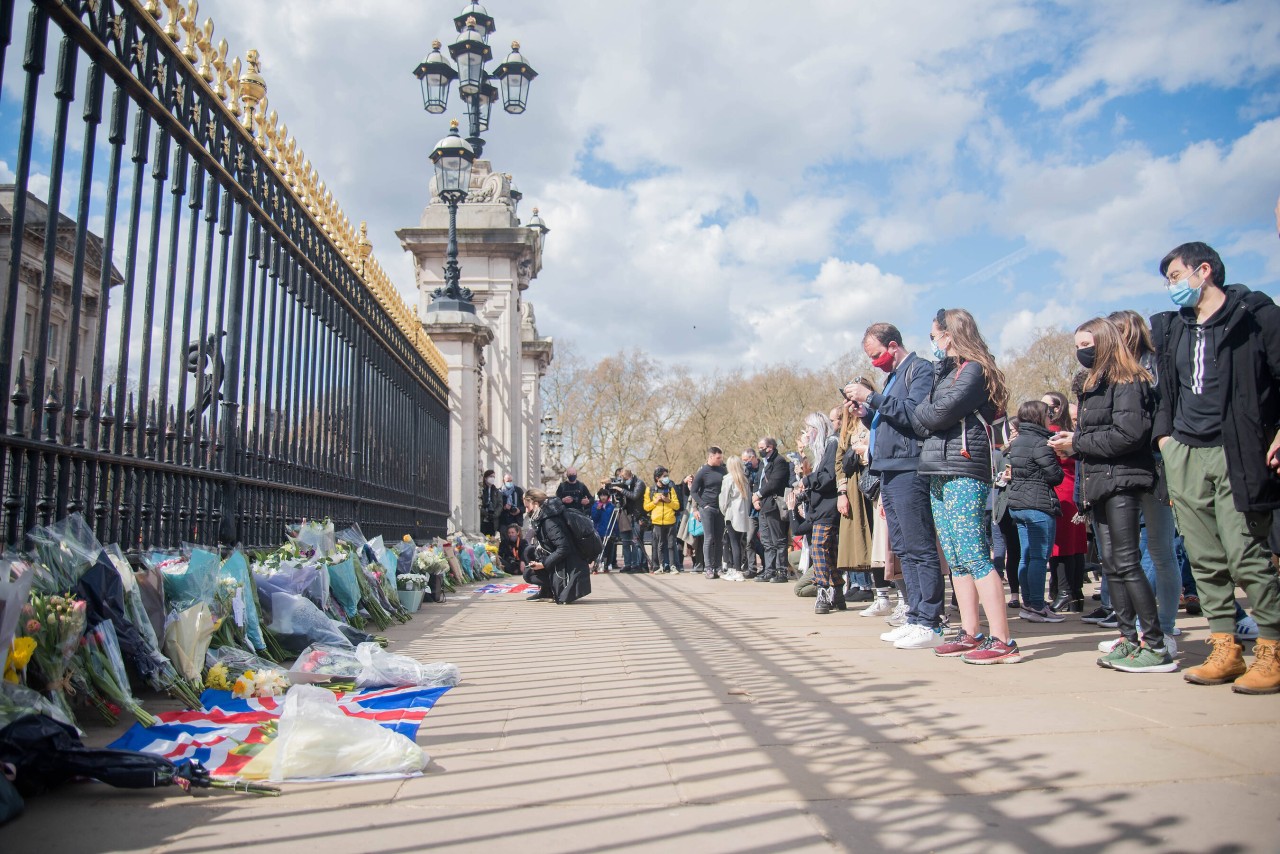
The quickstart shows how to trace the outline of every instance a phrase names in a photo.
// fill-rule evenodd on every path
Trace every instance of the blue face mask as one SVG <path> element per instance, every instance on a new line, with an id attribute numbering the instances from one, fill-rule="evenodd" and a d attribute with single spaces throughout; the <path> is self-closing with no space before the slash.
<path id="1" fill-rule="evenodd" d="M 946 358 L 946 351 L 939 347 L 937 343 L 931 341 L 931 348 L 934 359 L 940 361 Z"/>
<path id="2" fill-rule="evenodd" d="M 1195 273 L 1192 273 L 1168 287 L 1170 299 L 1179 307 L 1193 307 L 1198 304 L 1202 292 L 1203 280 L 1199 286 L 1193 288 L 1188 284 Z"/>

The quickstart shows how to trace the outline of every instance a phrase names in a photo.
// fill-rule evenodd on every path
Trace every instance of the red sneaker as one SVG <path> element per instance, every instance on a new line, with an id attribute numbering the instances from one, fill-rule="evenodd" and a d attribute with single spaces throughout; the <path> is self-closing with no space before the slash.
<path id="1" fill-rule="evenodd" d="M 963 655 L 962 659 L 965 663 L 979 665 L 1015 663 L 1021 660 L 1019 649 L 1015 641 L 1005 642 L 993 637 L 985 638 L 979 647 Z"/>
<path id="2" fill-rule="evenodd" d="M 958 657 L 979 648 L 983 640 L 982 636 L 974 637 L 961 629 L 958 636 L 952 640 L 935 647 L 934 652 L 937 657 Z"/>

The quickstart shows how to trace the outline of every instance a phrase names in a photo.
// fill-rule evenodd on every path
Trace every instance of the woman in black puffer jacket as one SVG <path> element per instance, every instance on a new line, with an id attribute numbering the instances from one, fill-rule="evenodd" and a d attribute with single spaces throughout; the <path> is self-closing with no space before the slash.
<path id="1" fill-rule="evenodd" d="M 1055 540 L 1056 519 L 1060 514 L 1059 502 L 1054 489 L 1065 477 L 1055 452 L 1049 447 L 1048 406 L 1037 400 L 1023 402 L 1018 409 L 1018 435 L 1009 446 L 1005 458 L 1009 480 L 1006 489 L 1009 512 L 1017 528 L 1021 555 L 1018 573 L 1022 599 L 1021 618 L 1033 622 L 1060 622 L 1064 619 L 1051 611 L 1045 601 L 1045 585 L 1048 562 Z"/>
<path id="2" fill-rule="evenodd" d="M 930 335 L 938 362 L 930 395 L 910 415 L 916 434 L 925 437 L 918 473 L 929 478 L 931 503 L 938 539 L 952 574 L 953 589 L 963 627 L 956 640 L 944 643 L 938 631 L 933 638 L 905 637 L 894 643 L 899 648 L 933 647 L 937 656 L 962 658 L 968 664 L 1012 663 L 1020 660 L 1020 651 L 1009 635 L 1003 585 L 991 558 L 990 528 L 985 513 L 992 480 L 990 424 L 1003 409 L 1007 395 L 1005 382 L 971 314 L 962 308 L 938 311 Z M 991 635 L 984 638 L 980 632 L 980 607 L 986 614 Z"/>
<path id="3" fill-rule="evenodd" d="M 1154 486 L 1154 461 L 1150 441 L 1155 400 L 1150 387 L 1152 377 L 1123 343 L 1119 329 L 1111 321 L 1097 317 L 1076 329 L 1077 357 L 1087 370 L 1074 434 L 1060 433 L 1050 441 L 1055 451 L 1081 455 L 1084 498 L 1091 504 L 1098 547 L 1122 638 L 1098 663 L 1123 672 L 1169 672 L 1177 668 L 1167 650 L 1159 623 L 1155 595 L 1141 567 L 1139 546 L 1141 494 Z M 1134 620 L 1141 620 L 1144 643 L 1140 643 Z"/>

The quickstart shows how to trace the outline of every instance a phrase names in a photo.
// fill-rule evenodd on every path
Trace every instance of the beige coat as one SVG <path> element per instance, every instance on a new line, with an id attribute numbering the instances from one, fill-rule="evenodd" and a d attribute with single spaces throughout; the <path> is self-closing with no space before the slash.
<path id="1" fill-rule="evenodd" d="M 872 507 L 859 490 L 857 484 L 857 473 L 852 477 L 845 477 L 842 462 L 846 451 L 853 445 L 866 444 L 869 432 L 865 425 L 860 424 L 837 446 L 836 469 L 837 489 L 846 493 L 849 505 L 849 514 L 841 514 L 836 559 L 836 568 L 842 570 L 866 570 L 873 566 L 873 533 Z"/>

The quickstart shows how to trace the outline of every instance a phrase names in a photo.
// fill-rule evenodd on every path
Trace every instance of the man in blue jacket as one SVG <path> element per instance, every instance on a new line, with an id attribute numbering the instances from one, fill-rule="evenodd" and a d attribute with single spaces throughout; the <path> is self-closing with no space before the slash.
<path id="1" fill-rule="evenodd" d="M 850 412 L 858 414 L 870 429 L 869 470 L 880 477 L 882 502 L 888 529 L 890 547 L 899 559 L 908 603 L 907 624 L 880 636 L 890 644 L 906 634 L 909 626 L 922 626 L 933 630 L 941 627 L 944 586 L 929 495 L 929 478 L 917 476 L 922 445 L 908 417 L 930 393 L 933 377 L 933 363 L 905 349 L 900 331 L 890 323 L 875 323 L 867 329 L 863 343 L 864 350 L 876 368 L 888 374 L 883 392 L 871 392 L 855 381 L 844 388 Z"/>

